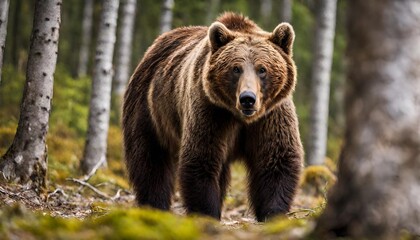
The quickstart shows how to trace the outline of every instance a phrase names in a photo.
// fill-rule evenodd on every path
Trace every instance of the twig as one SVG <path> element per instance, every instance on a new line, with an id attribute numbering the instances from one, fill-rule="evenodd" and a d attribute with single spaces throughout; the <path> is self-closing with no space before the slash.
<path id="1" fill-rule="evenodd" d="M 99 168 L 100 167 L 104 164 L 106 160 L 105 156 L 102 156 L 101 158 L 89 173 L 82 178 L 82 181 L 87 182 L 96 172 Z"/>
<path id="2" fill-rule="evenodd" d="M 306 212 L 314 213 L 317 212 L 312 209 L 300 208 L 302 209 L 299 209 L 295 211 L 287 213 L 286 215 L 292 215 L 297 213 Z"/>
<path id="3" fill-rule="evenodd" d="M 118 199 L 119 197 L 120 199 L 120 195 L 121 189 L 118 189 L 117 193 L 112 197 L 111 198 L 112 201 L 114 201 Z"/>
<path id="4" fill-rule="evenodd" d="M 63 189 L 59 188 L 58 188 L 51 193 L 47 195 L 47 199 L 48 199 L 53 195 L 58 194 L 56 193 L 61 193 L 63 196 L 67 198 L 68 196 L 64 191 Z"/>
<path id="5" fill-rule="evenodd" d="M 109 199 L 113 200 L 110 198 L 112 197 L 110 197 L 105 193 L 99 190 L 90 184 L 82 180 L 77 179 L 73 178 L 67 178 L 66 180 L 75 182 L 83 186 L 85 186 L 89 188 L 97 194 L 104 198 Z"/>

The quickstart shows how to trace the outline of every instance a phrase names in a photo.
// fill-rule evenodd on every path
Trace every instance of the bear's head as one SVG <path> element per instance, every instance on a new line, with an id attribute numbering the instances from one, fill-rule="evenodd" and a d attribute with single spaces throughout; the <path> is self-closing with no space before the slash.
<path id="1" fill-rule="evenodd" d="M 290 95 L 294 88 L 296 80 L 295 64 L 292 58 L 292 47 L 295 35 L 292 26 L 287 23 L 281 23 L 270 33 L 263 31 L 252 22 L 246 18 L 239 16 L 235 18 L 230 18 L 228 24 L 218 21 L 212 24 L 208 30 L 208 38 L 211 53 L 204 81 L 204 89 L 211 102 L 230 111 L 236 116 L 247 123 L 253 122 L 270 111 L 284 99 Z"/>

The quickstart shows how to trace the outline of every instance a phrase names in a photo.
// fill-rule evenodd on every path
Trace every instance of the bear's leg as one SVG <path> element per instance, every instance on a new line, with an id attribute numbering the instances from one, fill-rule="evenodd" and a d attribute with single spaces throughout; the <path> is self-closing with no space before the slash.
<path id="1" fill-rule="evenodd" d="M 221 193 L 219 184 L 222 162 L 219 156 L 215 156 L 217 154 L 197 146 L 193 149 L 186 151 L 182 151 L 181 156 L 181 160 L 179 172 L 181 192 L 184 204 L 188 213 L 197 213 L 207 215 L 220 220 L 221 214 Z"/>
<path id="2" fill-rule="evenodd" d="M 262 119 L 248 127 L 246 135 L 246 152 L 247 150 L 246 162 L 249 174 L 249 192 L 252 207 L 258 221 L 264 221 L 277 214 L 289 212 L 297 188 L 303 159 L 303 150 L 300 140 L 294 108 L 284 103 L 283 105 L 266 116 Z"/>
<path id="3" fill-rule="evenodd" d="M 125 138 L 125 154 L 130 181 L 133 185 L 138 205 L 143 206 L 148 206 L 159 209 L 166 210 L 170 210 L 171 198 L 173 192 L 174 164 L 168 153 L 167 149 L 162 147 L 158 140 L 149 116 L 143 112 L 142 119 L 131 129 L 124 130 Z"/>
<path id="4" fill-rule="evenodd" d="M 231 176 L 230 173 L 230 163 L 228 162 L 223 164 L 221 172 L 219 178 L 219 188 L 221 193 L 219 194 L 221 195 L 220 200 L 221 206 L 223 206 L 223 202 L 227 192 L 227 189 L 229 185 Z"/>
<path id="5" fill-rule="evenodd" d="M 186 122 L 188 127 L 183 134 L 180 155 L 179 175 L 181 195 L 185 206 L 188 213 L 197 213 L 207 215 L 220 220 L 221 215 L 222 197 L 226 193 L 226 189 L 228 182 L 229 166 L 223 166 L 226 161 L 228 153 L 228 136 L 233 133 L 232 127 L 233 123 L 227 122 L 232 120 L 231 115 L 224 110 L 209 109 L 202 107 L 199 112 L 199 116 L 190 117 L 192 122 Z"/>

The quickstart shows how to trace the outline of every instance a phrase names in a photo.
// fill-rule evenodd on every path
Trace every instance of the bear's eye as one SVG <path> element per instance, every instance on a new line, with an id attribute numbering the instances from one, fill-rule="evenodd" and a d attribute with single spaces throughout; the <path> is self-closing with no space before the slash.
<path id="1" fill-rule="evenodd" d="M 236 66 L 234 67 L 233 68 L 233 73 L 238 74 L 241 72 L 240 68 Z"/>
<path id="2" fill-rule="evenodd" d="M 266 75 L 266 69 L 263 67 L 261 67 L 258 71 L 258 75 L 261 77 L 265 77 Z"/>

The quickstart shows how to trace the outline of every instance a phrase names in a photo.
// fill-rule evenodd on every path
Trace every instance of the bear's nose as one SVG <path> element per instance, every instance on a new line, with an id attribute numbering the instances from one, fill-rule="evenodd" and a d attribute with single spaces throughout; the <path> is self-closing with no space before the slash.
<path id="1" fill-rule="evenodd" d="M 245 91 L 241 93 L 239 97 L 239 101 L 242 107 L 246 109 L 252 108 L 256 101 L 256 96 L 253 92 L 249 91 Z"/>

